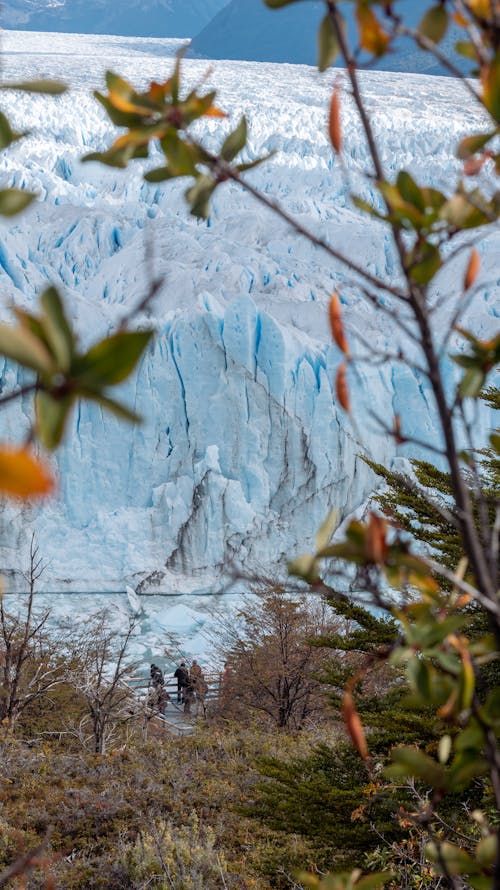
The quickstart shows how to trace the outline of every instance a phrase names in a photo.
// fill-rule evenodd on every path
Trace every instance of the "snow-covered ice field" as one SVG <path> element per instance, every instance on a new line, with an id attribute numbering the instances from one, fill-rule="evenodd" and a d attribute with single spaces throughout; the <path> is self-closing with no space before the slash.
<path id="1" fill-rule="evenodd" d="M 4 78 L 55 77 L 68 81 L 72 91 L 59 99 L 3 94 L 3 107 L 19 129 L 31 128 L 31 135 L 0 157 L 0 181 L 36 190 L 40 200 L 22 216 L 0 226 L 0 280 L 4 318 L 10 301 L 33 303 L 49 280 L 62 288 L 85 342 L 105 333 L 145 292 L 148 285 L 148 255 L 166 283 L 150 315 L 159 333 L 136 378 L 124 387 L 126 399 L 146 418 L 142 427 L 130 428 L 84 404 L 73 418 L 66 445 L 56 456 L 60 481 L 58 496 L 42 508 L 4 508 L 0 520 L 0 566 L 10 589 L 20 589 L 31 529 L 49 566 L 40 584 L 46 591 L 121 591 L 126 583 L 143 592 L 186 593 L 217 590 L 225 568 L 233 563 L 249 570 L 276 570 L 286 556 L 306 549 L 325 514 L 334 505 L 344 516 L 359 506 L 373 488 L 374 478 L 357 457 L 360 450 L 390 464 L 395 449 L 368 418 L 368 406 L 382 414 L 398 410 L 407 431 L 434 437 L 434 419 L 424 380 L 401 367 L 361 364 L 350 382 L 359 423 L 354 431 L 331 395 L 339 355 L 329 338 L 325 309 L 333 288 L 341 290 L 348 329 L 362 334 L 365 343 L 395 350 L 395 332 L 365 304 L 346 270 L 299 238 L 233 183 L 218 190 L 208 224 L 190 218 L 183 199 L 184 182 L 155 186 L 142 182 L 143 162 L 124 172 L 78 161 L 82 154 L 108 146 L 114 133 L 90 91 L 102 86 L 105 68 L 112 68 L 139 84 L 168 77 L 180 41 L 5 32 L 1 35 Z M 395 279 L 398 272 L 385 228 L 368 221 L 352 206 L 325 131 L 325 112 L 335 75 L 300 66 L 217 61 L 210 78 L 233 124 L 245 112 L 250 126 L 247 158 L 274 150 L 274 158 L 251 174 L 253 183 L 372 272 Z M 451 79 L 365 72 L 362 85 L 388 175 L 403 166 L 429 185 L 445 186 L 460 173 L 453 152 L 458 139 L 478 127 L 478 113 L 462 86 Z M 485 335 L 498 325 L 498 233 L 491 232 L 481 246 L 484 287 L 467 321 Z M 366 198 L 371 186 L 361 176 L 368 164 L 366 146 L 347 97 L 343 103 L 346 159 L 351 185 Z M 0 435 L 20 438 L 26 430 L 28 402 L 0 414 Z M 451 292 L 463 274 L 463 260 L 436 281 L 436 299 Z M 208 147 L 218 147 L 228 124 L 212 120 L 202 126 Z M 206 61 L 188 60 L 183 65 L 189 85 L 200 79 L 207 69 Z M 2 366 L 1 391 L 9 391 L 19 382 L 15 368 Z M 449 299 L 441 312 L 451 313 Z"/>

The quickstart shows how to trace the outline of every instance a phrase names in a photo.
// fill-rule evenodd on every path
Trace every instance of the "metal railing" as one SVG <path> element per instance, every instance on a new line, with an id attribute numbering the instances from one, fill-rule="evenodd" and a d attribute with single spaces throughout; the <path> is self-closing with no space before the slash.
<path id="1" fill-rule="evenodd" d="M 171 734 L 178 735 L 192 731 L 192 719 L 206 715 L 207 707 L 214 703 L 219 697 L 221 685 L 221 674 L 216 672 L 208 672 L 201 677 L 208 687 L 205 694 L 194 693 L 192 705 L 196 708 L 196 713 L 186 712 L 183 703 L 177 702 L 178 692 L 178 684 L 176 678 L 170 677 L 166 678 L 162 684 L 155 684 L 150 676 L 138 675 L 127 678 L 126 684 L 138 706 L 138 715 L 142 715 L 147 724 L 154 720 L 154 725 Z M 160 689 L 166 693 L 165 711 L 171 711 L 168 715 L 157 706 L 151 702 L 152 694 Z M 198 713 L 201 704 L 203 714 Z M 175 717 L 180 718 L 176 723 Z M 168 718 L 173 716 L 174 720 Z"/>

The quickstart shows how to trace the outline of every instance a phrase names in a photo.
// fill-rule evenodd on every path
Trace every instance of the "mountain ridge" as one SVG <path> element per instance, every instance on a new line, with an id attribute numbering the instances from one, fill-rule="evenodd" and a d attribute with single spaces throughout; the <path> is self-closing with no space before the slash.
<path id="1" fill-rule="evenodd" d="M 317 61 L 317 31 L 325 10 L 324 2 L 313 2 L 292 4 L 277 11 L 267 8 L 262 0 L 231 0 L 194 36 L 191 46 L 191 55 L 201 58 L 304 64 L 315 65 Z M 396 42 L 394 52 L 373 63 L 370 59 L 370 67 L 382 70 L 441 75 L 449 73 L 432 55 L 419 50 L 410 38 L 399 38 Z M 431 0 L 399 0 L 398 9 L 408 27 L 416 28 L 426 10 L 432 5 Z M 341 9 L 346 22 L 349 44 L 356 47 L 358 35 L 354 6 Z M 448 56 L 459 36 L 458 27 L 451 25 L 442 46 Z M 463 73 L 470 73 L 471 63 L 456 55 L 454 62 Z M 337 60 L 336 65 L 343 67 L 341 61 Z M 369 61 L 365 54 L 364 61 Z"/>
<path id="2" fill-rule="evenodd" d="M 76 33 L 105 34 L 145 37 L 191 37 L 206 25 L 211 18 L 219 12 L 227 0 L 180 0 L 148 0 L 146 5 L 140 0 L 130 0 L 125 4 L 118 5 L 110 4 L 105 0 L 8 0 L 2 6 L 2 21 L 4 26 L 11 29 Z"/>

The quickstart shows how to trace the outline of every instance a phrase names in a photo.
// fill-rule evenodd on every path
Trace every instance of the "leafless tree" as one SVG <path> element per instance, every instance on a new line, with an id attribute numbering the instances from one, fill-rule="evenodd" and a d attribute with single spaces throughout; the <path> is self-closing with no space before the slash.
<path id="1" fill-rule="evenodd" d="M 125 632 L 110 628 L 107 614 L 103 610 L 92 617 L 76 641 L 76 650 L 79 655 L 77 665 L 68 678 L 75 690 L 85 700 L 86 712 L 75 731 L 83 746 L 97 754 L 104 754 L 109 746 L 119 737 L 120 730 L 135 717 L 133 693 L 126 681 L 134 672 L 136 666 L 127 660 L 127 651 L 131 637 L 136 626 L 136 621 L 131 619 Z"/>
<path id="2" fill-rule="evenodd" d="M 21 714 L 36 700 L 47 694 L 55 686 L 61 682 L 64 668 L 62 653 L 58 652 L 55 637 L 48 629 L 50 610 L 36 611 L 36 585 L 45 568 L 33 534 L 30 546 L 29 569 L 25 576 L 28 587 L 28 594 L 21 596 L 18 610 L 7 610 L 4 597 L 0 599 L 0 722 L 7 723 L 12 730 Z"/>

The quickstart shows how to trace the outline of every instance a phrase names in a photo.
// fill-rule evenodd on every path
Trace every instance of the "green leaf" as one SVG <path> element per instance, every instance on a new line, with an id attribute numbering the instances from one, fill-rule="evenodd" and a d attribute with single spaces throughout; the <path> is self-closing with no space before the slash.
<path id="1" fill-rule="evenodd" d="M 173 104 L 176 105 L 179 100 L 179 96 L 181 72 L 181 64 L 189 45 L 187 44 L 181 48 L 177 54 L 175 67 L 171 79 L 171 95 Z"/>
<path id="2" fill-rule="evenodd" d="M 35 199 L 35 194 L 14 188 L 0 190 L 0 215 L 10 217 L 15 215 L 23 210 Z"/>
<path id="3" fill-rule="evenodd" d="M 482 67 L 481 76 L 483 91 L 482 97 L 485 106 L 497 123 L 500 123 L 500 51 L 497 51 L 496 55 L 489 63 Z"/>
<path id="4" fill-rule="evenodd" d="M 327 13 L 322 20 L 318 32 L 318 67 L 320 72 L 323 72 L 333 64 L 339 53 L 339 46 L 333 24 L 330 15 Z"/>
<path id="5" fill-rule="evenodd" d="M 124 98 L 129 99 L 134 93 L 132 85 L 123 77 L 110 70 L 106 70 L 105 77 L 106 85 L 109 91 L 114 91 L 120 94 Z"/>
<path id="6" fill-rule="evenodd" d="M 131 423 L 139 423 L 142 418 L 135 412 L 115 400 L 103 395 L 101 392 L 95 391 L 90 388 L 80 388 L 79 395 L 83 398 L 96 402 L 119 418 Z"/>
<path id="7" fill-rule="evenodd" d="M 148 172 L 144 175 L 144 179 L 149 182 L 153 183 L 157 183 L 166 181 L 170 179 L 174 178 L 174 174 L 170 170 L 168 166 L 164 166 L 162 167 L 156 168 Z"/>
<path id="8" fill-rule="evenodd" d="M 496 433 L 494 433 L 490 435 L 490 442 L 491 446 L 496 453 L 500 455 L 500 434 Z"/>
<path id="9" fill-rule="evenodd" d="M 234 131 L 230 133 L 223 143 L 220 152 L 221 157 L 228 162 L 232 161 L 246 145 L 247 137 L 247 125 L 246 118 L 243 116 L 240 122 Z"/>
<path id="10" fill-rule="evenodd" d="M 449 873 L 454 876 L 465 874 L 470 875 L 478 872 L 479 869 L 473 858 L 465 851 L 447 841 L 443 841 L 438 847 L 433 842 L 426 845 L 425 852 L 428 859 L 435 864 L 438 869 L 442 857 Z"/>
<path id="11" fill-rule="evenodd" d="M 43 79 L 36 79 L 36 80 L 6 83 L 0 84 L 0 88 L 4 90 L 11 90 L 45 94 L 57 96 L 65 93 L 68 89 L 67 85 L 63 82 L 55 80 Z"/>
<path id="12" fill-rule="evenodd" d="M 431 678 L 428 666 L 423 659 L 415 657 L 410 660 L 408 664 L 407 671 L 410 681 L 425 702 L 431 701 Z"/>
<path id="13" fill-rule="evenodd" d="M 253 169 L 269 159 L 275 154 L 275 151 L 271 151 L 266 155 L 260 158 L 258 158 L 252 161 L 243 163 L 236 165 L 236 169 L 240 172 L 245 172 L 249 170 Z"/>
<path id="14" fill-rule="evenodd" d="M 119 332 L 99 342 L 74 364 L 73 373 L 76 378 L 80 378 L 83 386 L 88 383 L 94 387 L 104 387 L 114 385 L 122 382 L 128 377 L 135 367 L 153 335 L 152 330 L 133 332 Z"/>
<path id="15" fill-rule="evenodd" d="M 475 890 L 492 890 L 492 879 L 493 878 L 479 875 L 469 875 L 467 878 L 468 884 Z"/>
<path id="16" fill-rule="evenodd" d="M 477 756 L 477 752 L 472 752 L 468 751 L 461 754 L 450 770 L 449 777 L 449 789 L 458 792 L 466 789 L 475 780 L 488 774 L 488 763 L 483 759 Z"/>
<path id="17" fill-rule="evenodd" d="M 454 746 L 456 752 L 462 752 L 466 750 L 472 749 L 476 752 L 481 751 L 484 745 L 484 734 L 478 725 L 471 725 L 459 733 L 455 739 Z"/>
<path id="18" fill-rule="evenodd" d="M 264 0 L 265 5 L 269 8 L 273 9 L 277 9 L 291 4 L 295 2 L 301 2 L 301 0 Z"/>
<path id="19" fill-rule="evenodd" d="M 17 133 L 13 131 L 7 118 L 4 114 L 0 112 L 0 149 L 4 149 L 11 145 L 15 141 L 19 140 L 23 136 L 27 133 Z"/>
<path id="20" fill-rule="evenodd" d="M 86 155 L 81 158 L 82 162 L 96 161 L 110 167 L 125 168 L 134 155 L 136 147 L 130 143 L 117 148 L 113 146 L 105 152 L 96 152 Z"/>
<path id="21" fill-rule="evenodd" d="M 423 752 L 417 749 L 409 747 L 394 748 L 391 753 L 392 764 L 387 768 L 386 773 L 388 776 L 395 775 L 413 777 L 419 779 L 434 788 L 439 789 L 446 787 L 446 775 L 445 768 Z"/>
<path id="22" fill-rule="evenodd" d="M 166 135 L 161 141 L 161 146 L 168 162 L 168 169 L 171 177 L 193 176 L 197 173 L 196 166 L 197 156 L 196 151 L 193 147 L 187 144 L 178 135 L 175 131 Z"/>
<path id="23" fill-rule="evenodd" d="M 421 258 L 418 262 L 411 264 L 409 271 L 412 280 L 418 284 L 425 285 L 429 283 L 442 266 L 442 259 L 438 248 L 429 242 L 426 242 L 421 249 Z"/>
<path id="24" fill-rule="evenodd" d="M 480 394 L 486 379 L 486 375 L 482 368 L 478 367 L 471 367 L 464 376 L 459 386 L 459 393 L 462 398 L 477 398 Z"/>
<path id="25" fill-rule="evenodd" d="M 39 319 L 39 318 L 18 307 L 14 306 L 12 311 L 18 320 L 21 327 L 26 329 L 32 333 L 46 347 L 48 352 L 50 353 L 50 348 L 46 338 L 46 334 L 44 328 Z"/>
<path id="26" fill-rule="evenodd" d="M 59 399 L 55 399 L 49 394 L 42 391 L 35 396 L 35 408 L 37 431 L 38 436 L 43 446 L 49 450 L 53 450 L 58 447 L 63 437 L 66 421 L 70 410 L 73 404 L 74 397 L 69 396 Z"/>
<path id="27" fill-rule="evenodd" d="M 69 370 L 73 359 L 75 342 L 73 333 L 66 317 L 60 296 L 55 287 L 49 287 L 42 295 L 40 300 L 43 311 L 42 321 L 47 341 L 55 358 L 59 369 L 65 373 Z"/>
<path id="28" fill-rule="evenodd" d="M 425 212 L 426 206 L 423 193 L 409 173 L 405 171 L 401 171 L 398 175 L 396 183 L 398 189 L 403 199 L 415 207 L 422 212 Z"/>
<path id="29" fill-rule="evenodd" d="M 498 839 L 496 835 L 491 834 L 480 841 L 476 849 L 476 857 L 479 864 L 484 868 L 489 868 L 494 865 L 496 857 L 498 844 Z"/>
<path id="30" fill-rule="evenodd" d="M 500 687 L 497 686 L 489 691 L 485 704 L 481 707 L 481 715 L 483 720 L 492 726 L 499 725 L 500 723 Z"/>
<path id="31" fill-rule="evenodd" d="M 352 200 L 354 205 L 359 209 L 364 212 L 381 220 L 385 220 L 388 218 L 375 209 L 370 203 L 363 199 L 355 195 L 352 195 Z"/>
<path id="32" fill-rule="evenodd" d="M 210 176 L 203 174 L 198 177 L 194 185 L 187 189 L 185 193 L 186 200 L 188 201 L 192 214 L 200 218 L 207 219 L 209 215 L 209 201 L 217 185 Z"/>
<path id="33" fill-rule="evenodd" d="M 462 160 L 465 160 L 482 150 L 485 146 L 495 135 L 496 131 L 490 132 L 466 137 L 460 141 L 457 151 L 457 157 Z"/>
<path id="34" fill-rule="evenodd" d="M 29 329 L 0 324 L 0 353 L 15 362 L 42 374 L 54 372 L 54 362 L 44 343 L 34 334 Z"/>
<path id="35" fill-rule="evenodd" d="M 425 13 L 419 25 L 418 30 L 422 35 L 435 43 L 439 43 L 445 35 L 448 27 L 448 15 L 444 6 L 440 4 L 432 7 Z"/>
<path id="36" fill-rule="evenodd" d="M 473 43 L 467 40 L 460 40 L 455 43 L 455 51 L 460 55 L 471 60 L 476 61 L 477 59 L 477 53 Z"/>
<path id="37" fill-rule="evenodd" d="M 385 871 L 383 872 L 374 873 L 361 877 L 354 885 L 354 890 L 376 890 L 376 888 L 384 886 L 388 882 L 393 880 L 396 876 L 394 872 Z"/>

